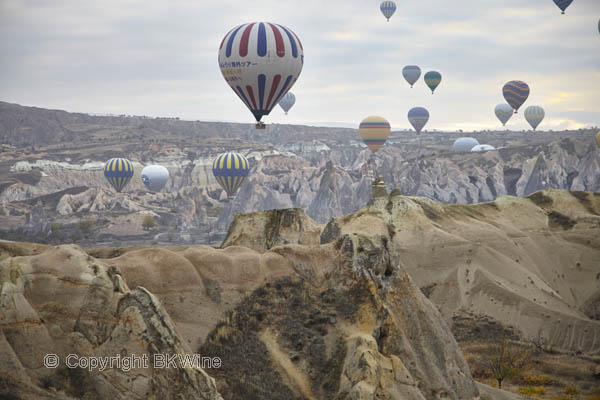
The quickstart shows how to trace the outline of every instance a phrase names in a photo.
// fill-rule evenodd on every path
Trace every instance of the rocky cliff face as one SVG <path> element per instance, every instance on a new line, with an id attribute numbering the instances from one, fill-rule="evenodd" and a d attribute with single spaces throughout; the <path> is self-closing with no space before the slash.
<path id="1" fill-rule="evenodd" d="M 435 399 L 439 398 L 478 399 L 478 394 L 465 361 L 447 327 L 435 308 L 419 291 L 405 272 L 391 263 L 384 244 L 360 235 L 347 235 L 332 244 L 313 249 L 287 245 L 272 249 L 292 262 L 295 270 L 303 279 L 291 278 L 280 280 L 257 289 L 222 319 L 208 336 L 200 351 L 209 354 L 221 354 L 224 358 L 224 366 L 215 372 L 219 390 L 226 399 L 333 399 Z"/>
<path id="2" fill-rule="evenodd" d="M 523 339 L 532 340 L 542 338 L 552 346 L 577 352 L 599 354 L 600 323 L 596 320 L 600 285 L 600 195 L 591 193 L 548 190 L 537 192 L 527 198 L 503 196 L 493 202 L 469 206 L 461 205 L 442 205 L 425 198 L 405 197 L 394 191 L 390 196 L 384 191 L 376 194 L 369 206 L 352 215 L 330 221 L 323 231 L 321 243 L 329 243 L 346 234 L 361 232 L 372 237 L 385 237 L 392 263 L 402 265 L 439 309 L 449 323 L 461 312 L 488 316 L 508 327 L 515 328 Z"/>
<path id="3" fill-rule="evenodd" d="M 93 252 L 103 260 L 90 256 L 75 246 L 44 247 L 2 243 L 0 322 L 3 351 L 1 389 L 26 398 L 63 398 L 68 397 L 111 398 L 294 399 L 401 399 L 478 399 L 478 391 L 463 357 L 443 318 L 403 269 L 392 260 L 388 241 L 384 235 L 344 234 L 330 244 L 319 245 L 319 228 L 298 209 L 237 217 L 223 250 L 204 246 L 130 249 Z M 68 368 L 46 369 L 43 365 L 44 354 L 56 353 L 62 361 L 69 354 L 103 357 L 132 354 L 148 356 L 152 360 L 154 354 L 193 354 L 220 358 L 221 366 L 206 371 L 199 368 L 162 369 L 153 364 L 125 371 L 112 369 L 91 372 Z M 259 251 L 237 246 L 246 243 Z"/>

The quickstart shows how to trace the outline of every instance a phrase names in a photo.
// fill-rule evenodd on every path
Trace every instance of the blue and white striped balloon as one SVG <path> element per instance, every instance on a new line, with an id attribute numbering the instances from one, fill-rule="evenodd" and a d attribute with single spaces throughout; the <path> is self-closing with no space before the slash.
<path id="1" fill-rule="evenodd" d="M 535 132 L 536 129 L 543 120 L 545 116 L 545 113 L 542 107 L 533 105 L 526 108 L 524 114 L 525 118 L 532 127 Z"/>
<path id="2" fill-rule="evenodd" d="M 396 9 L 396 5 L 394 1 L 392 1 L 386 0 L 381 3 L 380 8 L 382 14 L 386 17 L 388 22 L 392 15 L 395 13 Z"/>
<path id="3" fill-rule="evenodd" d="M 284 110 L 287 116 L 288 112 L 295 103 L 296 99 L 294 94 L 290 92 L 288 92 L 281 100 L 279 103 L 280 107 Z"/>

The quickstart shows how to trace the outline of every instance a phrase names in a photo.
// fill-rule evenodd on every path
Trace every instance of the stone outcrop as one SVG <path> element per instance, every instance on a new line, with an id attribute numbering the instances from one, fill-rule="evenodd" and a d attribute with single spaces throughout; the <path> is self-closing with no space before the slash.
<path id="1" fill-rule="evenodd" d="M 70 396 L 77 398 L 154 399 L 180 398 L 221 399 L 214 382 L 204 371 L 197 367 L 172 369 L 154 368 L 153 354 L 184 354 L 185 350 L 168 315 L 154 296 L 144 288 L 139 287 L 131 292 L 117 267 L 108 267 L 73 245 L 45 249 L 40 254 L 7 258 L 0 262 L 1 295 L 0 300 L 0 347 L 3 355 L 0 367 L 5 393 L 12 393 L 23 398 L 63 398 Z M 128 357 L 132 355 L 148 357 L 148 367 L 136 364 L 130 369 L 125 367 L 104 369 L 67 368 L 65 364 L 69 354 L 75 354 L 79 357 Z M 44 361 L 46 354 L 56 354 L 61 364 L 55 368 L 45 368 Z"/>
<path id="2" fill-rule="evenodd" d="M 222 245 L 224 247 L 236 245 L 246 247 L 261 252 L 268 250 L 278 245 L 290 244 L 314 245 L 319 243 L 320 233 L 320 227 L 300 209 L 281 209 L 267 211 L 262 213 L 242 214 L 237 214 Z"/>
<path id="3" fill-rule="evenodd" d="M 330 221 L 323 231 L 321 242 L 326 243 L 348 234 L 363 234 L 371 238 L 386 237 L 392 263 L 403 265 L 417 284 L 438 307 L 448 323 L 452 324 L 453 318 L 463 312 L 489 317 L 525 340 L 533 340 L 542 336 L 546 342 L 556 348 L 591 354 L 600 354 L 600 324 L 597 320 L 600 288 L 600 196 L 596 193 L 574 192 L 550 190 L 536 192 L 527 199 L 504 196 L 493 202 L 469 206 L 461 205 L 442 205 L 427 199 L 403 196 L 396 192 L 375 194 L 368 206 L 354 214 Z"/>
<path id="4" fill-rule="evenodd" d="M 333 243 L 316 248 L 293 245 L 280 246 L 270 250 L 291 260 L 301 279 L 290 277 L 258 288 L 220 321 L 199 351 L 211 355 L 221 354 L 224 360 L 223 367 L 214 372 L 218 386 L 225 399 L 249 398 L 294 399 L 433 399 L 441 398 L 478 399 L 478 391 L 473 382 L 467 365 L 445 323 L 435 308 L 421 293 L 403 269 L 391 263 L 383 240 L 374 241 L 362 235 L 345 235 Z"/>

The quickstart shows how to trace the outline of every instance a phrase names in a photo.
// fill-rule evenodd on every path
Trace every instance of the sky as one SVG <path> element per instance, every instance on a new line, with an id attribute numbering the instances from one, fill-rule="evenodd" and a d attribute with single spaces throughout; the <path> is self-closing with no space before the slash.
<path id="1" fill-rule="evenodd" d="M 544 107 L 547 116 L 538 129 L 549 130 L 576 129 L 600 125 L 600 0 L 574 0 L 564 16 L 551 0 L 397 0 L 398 9 L 388 24 L 379 9 L 379 0 L 256 0 L 252 1 L 162 0 L 0 0 L 0 101 L 76 112 L 157 116 L 210 121 L 255 122 L 251 114 L 223 79 L 217 62 L 219 43 L 230 29 L 245 22 L 272 21 L 294 30 L 304 47 L 304 68 L 292 90 L 298 100 L 287 116 L 278 106 L 263 121 L 267 123 L 282 123 L 356 127 L 365 116 L 380 115 L 390 120 L 393 130 L 408 129 L 407 111 L 417 105 L 428 109 L 431 116 L 425 129 L 470 131 L 501 128 L 493 112 L 495 105 L 503 102 L 502 87 L 509 80 L 527 81 L 532 93 L 520 112 L 507 124 L 511 130 L 529 129 L 521 111 L 530 104 Z M 438 70 L 444 78 L 433 96 L 421 79 L 412 90 L 400 74 L 404 65 L 419 65 L 423 71 Z"/>

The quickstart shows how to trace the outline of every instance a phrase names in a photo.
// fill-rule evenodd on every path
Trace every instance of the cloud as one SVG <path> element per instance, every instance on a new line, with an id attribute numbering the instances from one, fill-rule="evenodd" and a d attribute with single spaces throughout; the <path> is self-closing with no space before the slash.
<path id="1" fill-rule="evenodd" d="M 563 16 L 550 0 L 538 0 L 534 6 L 519 0 L 492 2 L 465 0 L 459 5 L 445 0 L 401 3 L 389 24 L 379 12 L 378 4 L 358 0 L 304 1 L 299 8 L 278 0 L 200 2 L 189 0 L 154 1 L 106 0 L 102 2 L 6 0 L 0 2 L 0 100 L 73 111 L 176 116 L 192 119 L 252 121 L 252 117 L 222 78 L 217 63 L 217 48 L 225 33 L 240 23 L 263 20 L 279 22 L 291 28 L 301 38 L 305 51 L 305 67 L 293 90 L 299 100 L 287 117 L 277 108 L 264 120 L 279 123 L 306 123 L 312 121 L 331 121 L 352 126 L 370 113 L 385 115 L 396 129 L 410 128 L 405 113 L 416 104 L 428 108 L 432 116 L 427 128 L 468 130 L 499 127 L 492 108 L 503 101 L 500 88 L 507 80 L 525 79 L 533 89 L 527 104 L 539 104 L 546 109 L 547 117 L 540 127 L 546 129 L 580 125 L 600 125 L 600 69 L 598 23 L 599 1 L 576 1 Z M 433 69 L 442 72 L 443 81 L 433 97 L 421 80 L 412 90 L 400 75 L 405 64 L 419 64 L 424 72 Z M 511 129 L 527 129 L 521 112 L 510 121 Z"/>

